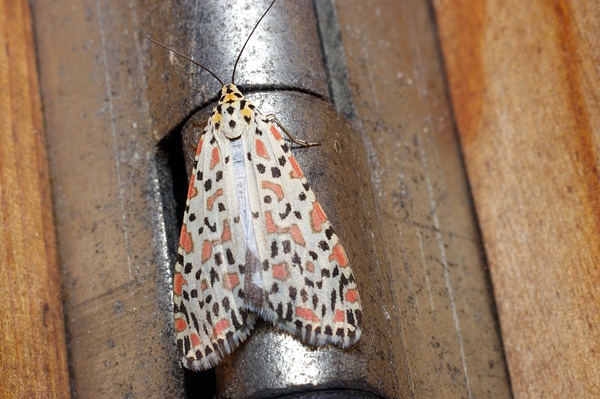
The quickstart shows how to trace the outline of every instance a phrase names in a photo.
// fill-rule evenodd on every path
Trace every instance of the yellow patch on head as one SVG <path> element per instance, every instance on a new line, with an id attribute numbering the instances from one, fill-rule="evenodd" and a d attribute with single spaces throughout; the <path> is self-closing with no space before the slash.
<path id="1" fill-rule="evenodd" d="M 224 99 L 223 102 L 227 103 L 229 101 L 236 101 L 239 99 L 233 94 L 235 93 L 230 93 L 226 94 Z"/>

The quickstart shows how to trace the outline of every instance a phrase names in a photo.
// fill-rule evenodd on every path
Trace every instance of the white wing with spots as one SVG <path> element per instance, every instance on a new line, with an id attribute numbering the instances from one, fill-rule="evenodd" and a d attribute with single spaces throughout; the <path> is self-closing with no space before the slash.
<path id="1" fill-rule="evenodd" d="M 343 347 L 352 346 L 361 336 L 360 324 L 362 313 L 358 291 L 346 253 L 290 150 L 277 128 L 257 112 L 255 128 L 242 138 L 247 157 L 246 168 L 251 206 L 258 252 L 258 258 L 253 267 L 247 270 L 245 283 L 246 303 L 248 309 L 258 313 L 264 319 L 314 345 L 334 344 Z"/>

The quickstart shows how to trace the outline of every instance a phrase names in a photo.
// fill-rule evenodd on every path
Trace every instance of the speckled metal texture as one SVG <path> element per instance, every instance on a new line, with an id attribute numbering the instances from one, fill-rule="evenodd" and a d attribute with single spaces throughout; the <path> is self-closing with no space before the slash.
<path id="1" fill-rule="evenodd" d="M 276 2 L 255 32 L 245 49 L 237 67 L 235 82 L 247 89 L 254 86 L 274 88 L 292 88 L 299 91 L 312 93 L 323 99 L 328 99 L 328 89 L 324 71 L 319 38 L 312 2 L 308 0 Z M 179 4 L 161 3 L 146 11 L 145 34 L 191 57 L 213 71 L 226 83 L 230 83 L 235 61 L 243 44 L 270 1 L 227 1 L 190 1 Z M 198 109 L 215 99 L 221 87 L 218 81 L 207 72 L 160 47 L 145 41 L 152 64 L 148 71 L 148 85 L 153 94 L 150 108 L 157 125 L 158 134 L 165 134 L 170 131 L 193 110 Z"/>

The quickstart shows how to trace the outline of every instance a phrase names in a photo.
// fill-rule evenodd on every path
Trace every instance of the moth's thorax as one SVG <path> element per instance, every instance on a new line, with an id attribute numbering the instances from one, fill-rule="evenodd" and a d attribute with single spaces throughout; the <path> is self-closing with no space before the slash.
<path id="1" fill-rule="evenodd" d="M 215 130 L 220 132 L 230 139 L 234 139 L 240 137 L 247 128 L 254 122 L 255 114 L 255 106 L 244 98 L 244 96 L 238 88 L 234 84 L 224 85 L 221 91 L 221 95 L 218 101 L 218 105 L 213 110 L 209 123 Z"/>

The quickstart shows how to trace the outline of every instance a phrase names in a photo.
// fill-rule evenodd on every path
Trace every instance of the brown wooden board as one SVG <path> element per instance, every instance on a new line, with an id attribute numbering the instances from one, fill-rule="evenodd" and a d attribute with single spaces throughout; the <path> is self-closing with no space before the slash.
<path id="1" fill-rule="evenodd" d="M 0 126 L 0 398 L 69 398 L 66 348 L 55 233 L 47 158 L 29 5 L 27 1 L 1 0 L 0 6 Z"/>
<path id="2" fill-rule="evenodd" d="M 390 331 L 396 333 L 396 344 L 391 350 L 400 368 L 396 370 L 402 389 L 398 397 L 433 398 L 506 398 L 511 396 L 493 298 L 489 282 L 449 104 L 431 11 L 426 1 L 386 1 L 335 2 L 346 60 L 356 124 L 363 133 L 363 140 L 370 158 L 371 174 L 380 227 L 374 234 L 381 234 L 385 247 L 385 258 L 389 268 L 388 285 L 394 301 L 380 310 L 389 315 Z"/>
<path id="3" fill-rule="evenodd" d="M 588 398 L 600 396 L 600 244 L 600 188 L 598 172 L 598 156 L 600 148 L 600 78 L 598 63 L 600 57 L 599 4 L 595 2 L 571 1 L 454 1 L 436 0 L 435 7 L 453 106 L 494 285 L 514 395 L 518 398 Z"/>

